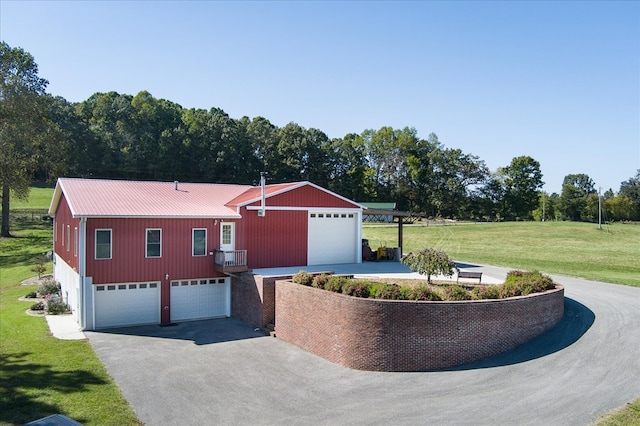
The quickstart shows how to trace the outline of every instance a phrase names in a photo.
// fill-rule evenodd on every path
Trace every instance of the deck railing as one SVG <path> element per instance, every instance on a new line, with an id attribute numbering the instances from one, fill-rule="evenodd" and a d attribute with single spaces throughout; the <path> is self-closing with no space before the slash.
<path id="1" fill-rule="evenodd" d="M 239 272 L 248 270 L 247 265 L 247 250 L 230 250 L 232 251 L 215 250 L 214 257 L 214 264 L 217 270 L 224 272 Z"/>

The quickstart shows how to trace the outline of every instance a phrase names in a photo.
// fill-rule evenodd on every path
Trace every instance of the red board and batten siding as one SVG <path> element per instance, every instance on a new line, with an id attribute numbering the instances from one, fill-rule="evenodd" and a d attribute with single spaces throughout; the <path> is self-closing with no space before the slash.
<path id="1" fill-rule="evenodd" d="M 237 232 L 236 249 L 246 248 L 248 253 L 248 267 L 253 268 L 277 267 L 286 266 L 302 266 L 307 264 L 308 256 L 308 210 L 267 210 L 264 217 L 259 217 L 257 210 L 249 210 L 244 206 L 240 212 L 242 216 L 242 227 L 238 227 Z M 288 208 L 303 207 L 332 209 L 337 208 L 359 208 L 359 206 L 347 200 L 338 197 L 310 185 L 307 185 L 267 198 L 266 207 L 281 207 Z M 253 207 L 260 207 L 260 201 L 249 204 Z"/>
<path id="2" fill-rule="evenodd" d="M 73 218 L 65 197 L 63 195 L 55 213 L 54 242 L 54 250 L 58 257 L 60 258 L 72 268 L 78 272 L 79 258 L 80 254 L 76 246 L 78 242 L 75 237 L 78 232 L 78 239 L 80 238 L 79 234 L 80 230 L 80 220 Z"/>
<path id="3" fill-rule="evenodd" d="M 307 237 L 308 215 L 307 211 L 268 211 L 264 217 L 259 217 L 257 210 L 247 210 L 242 207 L 241 212 L 243 218 L 236 230 L 236 249 L 247 249 L 247 262 L 249 268 L 256 268 L 307 265 Z"/>
<path id="4" fill-rule="evenodd" d="M 86 275 L 93 277 L 93 284 L 110 283 L 159 281 L 165 281 L 165 276 L 169 273 L 169 280 L 207 278 L 221 275 L 215 272 L 213 258 L 208 253 L 219 247 L 219 222 L 216 226 L 213 219 L 166 219 L 144 218 L 88 218 L 87 223 L 87 262 Z M 95 259 L 95 229 L 112 229 L 112 259 Z M 162 229 L 161 258 L 146 258 L 146 229 Z M 207 230 L 207 256 L 192 256 L 192 232 L 194 228 Z"/>
<path id="5" fill-rule="evenodd" d="M 278 206 L 332 208 L 359 208 L 359 206 L 348 200 L 339 197 L 310 185 L 307 185 L 270 197 L 266 201 L 266 206 Z M 253 206 L 260 206 L 260 201 L 250 204 Z"/>

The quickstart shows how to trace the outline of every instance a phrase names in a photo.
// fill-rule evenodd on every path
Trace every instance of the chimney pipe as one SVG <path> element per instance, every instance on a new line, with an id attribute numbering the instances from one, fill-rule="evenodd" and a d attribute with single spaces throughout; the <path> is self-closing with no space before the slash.
<path id="1" fill-rule="evenodd" d="M 176 180 L 177 181 L 174 181 L 175 189 L 177 192 L 178 188 L 178 183 L 180 183 Z"/>
<path id="2" fill-rule="evenodd" d="M 258 213 L 260 217 L 264 217 L 265 215 L 266 193 L 266 172 L 261 172 L 260 187 L 261 185 L 261 207 Z"/>

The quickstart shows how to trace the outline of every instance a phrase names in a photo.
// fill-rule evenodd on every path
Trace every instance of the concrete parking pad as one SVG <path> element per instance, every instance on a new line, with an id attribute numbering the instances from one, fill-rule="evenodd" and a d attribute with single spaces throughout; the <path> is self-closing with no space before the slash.
<path id="1" fill-rule="evenodd" d="M 410 373 L 387 373 L 355 371 L 338 366 L 233 319 L 188 322 L 169 327 L 150 326 L 86 333 L 96 351 L 145 425 L 266 424 L 423 424 L 586 425 L 601 415 L 640 396 L 640 289 L 559 276 L 553 277 L 565 286 L 566 304 L 565 316 L 558 326 L 531 342 L 505 354 L 449 371 Z M 497 277 L 507 271 L 500 268 L 487 267 L 485 274 Z"/>

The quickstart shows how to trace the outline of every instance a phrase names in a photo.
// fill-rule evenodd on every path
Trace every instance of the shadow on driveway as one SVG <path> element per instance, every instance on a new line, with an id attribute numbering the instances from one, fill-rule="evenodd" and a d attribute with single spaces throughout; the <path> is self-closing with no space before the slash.
<path id="1" fill-rule="evenodd" d="M 244 322 L 231 318 L 222 318 L 218 319 L 213 319 L 192 321 L 176 323 L 167 326 L 153 325 L 106 329 L 91 332 L 93 333 L 112 334 L 158 338 L 163 339 L 171 339 L 188 340 L 192 341 L 197 345 L 204 345 L 248 339 L 267 336 L 267 334 L 261 330 L 252 327 Z"/>
<path id="2" fill-rule="evenodd" d="M 510 351 L 476 362 L 439 371 L 456 371 L 497 367 L 520 363 L 543 357 L 561 350 L 575 343 L 591 326 L 595 320 L 595 314 L 588 308 L 575 300 L 565 297 L 565 306 L 564 315 L 558 324 L 545 333 Z M 204 345 L 249 339 L 267 336 L 265 332 L 236 319 L 230 318 L 224 318 L 177 323 L 169 326 L 152 325 L 101 330 L 93 333 L 112 334 L 192 341 L 197 345 Z"/>
<path id="3" fill-rule="evenodd" d="M 456 371 L 496 367 L 510 365 L 524 362 L 543 357 L 561 350 L 573 344 L 583 336 L 595 321 L 595 314 L 584 305 L 570 298 L 564 297 L 564 316 L 555 326 L 546 332 L 510 351 L 476 362 L 444 370 L 442 371 Z"/>

